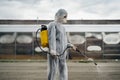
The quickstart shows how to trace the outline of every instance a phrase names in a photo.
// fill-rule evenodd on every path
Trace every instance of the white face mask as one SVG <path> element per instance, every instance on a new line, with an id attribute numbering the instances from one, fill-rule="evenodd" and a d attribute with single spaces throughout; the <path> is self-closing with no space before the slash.
<path id="1" fill-rule="evenodd" d="M 55 20 L 60 23 L 67 23 L 67 15 L 63 15 L 65 16 L 62 15 L 60 16 L 55 16 Z"/>
<path id="2" fill-rule="evenodd" d="M 63 23 L 67 23 L 67 18 L 60 18 L 55 20 L 57 20 L 57 22 Z"/>
<path id="3" fill-rule="evenodd" d="M 63 21 L 63 23 L 67 23 L 67 18 L 64 18 Z"/>

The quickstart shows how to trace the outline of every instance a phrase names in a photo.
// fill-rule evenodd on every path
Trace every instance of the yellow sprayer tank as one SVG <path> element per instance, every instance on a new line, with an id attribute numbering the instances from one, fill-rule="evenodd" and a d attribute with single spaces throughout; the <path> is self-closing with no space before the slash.
<path id="1" fill-rule="evenodd" d="M 43 25 L 41 26 L 40 39 L 41 45 L 44 49 L 44 47 L 48 47 L 48 33 L 47 26 Z"/>

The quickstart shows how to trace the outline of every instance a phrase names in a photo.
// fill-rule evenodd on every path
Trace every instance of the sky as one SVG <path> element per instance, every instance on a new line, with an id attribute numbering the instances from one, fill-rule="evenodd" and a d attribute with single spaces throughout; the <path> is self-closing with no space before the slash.
<path id="1" fill-rule="evenodd" d="M 120 0 L 0 0 L 0 19 L 34 19 L 47 20 L 54 19 L 54 16 L 58 9 L 65 9 L 68 13 L 68 19 L 76 20 L 91 19 L 120 19 Z"/>

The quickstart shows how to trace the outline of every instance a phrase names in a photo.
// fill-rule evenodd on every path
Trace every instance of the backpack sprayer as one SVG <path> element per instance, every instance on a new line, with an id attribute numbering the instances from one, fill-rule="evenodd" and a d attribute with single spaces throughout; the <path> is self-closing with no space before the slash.
<path id="1" fill-rule="evenodd" d="M 45 48 L 45 47 L 49 48 L 48 34 L 47 26 L 45 25 L 41 25 L 41 29 L 40 27 L 36 32 L 36 40 L 37 44 L 42 51 L 43 52 L 47 54 L 51 54 L 50 55 L 52 54 L 48 51 L 43 50 L 42 47 Z M 91 58 L 90 58 L 81 52 L 80 53 L 79 49 L 76 48 L 76 51 L 80 54 L 84 56 L 88 61 L 92 61 L 96 66 L 98 64 Z M 54 56 L 58 56 L 58 57 L 64 54 L 67 49 L 69 48 L 73 48 L 73 46 L 71 45 L 67 45 L 67 46 L 63 52 L 62 54 L 56 55 Z M 37 39 L 37 35 L 40 30 L 39 36 L 40 36 L 39 42 Z"/>
<path id="2" fill-rule="evenodd" d="M 43 52 L 47 54 L 51 54 L 50 55 L 52 54 L 48 51 L 43 50 L 42 47 L 45 48 L 45 47 L 49 48 L 48 34 L 47 26 L 45 25 L 41 25 L 41 29 L 40 27 L 36 32 L 36 40 L 37 44 L 41 50 Z M 58 57 L 64 54 L 65 52 L 68 48 L 69 47 L 65 48 L 65 49 L 62 54 L 56 55 L 54 56 L 58 56 Z M 37 35 L 40 30 L 39 36 L 40 36 L 39 42 L 37 39 Z"/>

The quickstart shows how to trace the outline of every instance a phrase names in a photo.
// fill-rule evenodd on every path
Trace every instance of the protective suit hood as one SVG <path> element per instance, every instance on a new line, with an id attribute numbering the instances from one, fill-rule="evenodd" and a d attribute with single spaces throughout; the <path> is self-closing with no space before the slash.
<path id="1" fill-rule="evenodd" d="M 55 21 L 59 23 L 66 23 L 67 22 L 66 17 L 67 19 L 67 11 L 63 9 L 59 9 L 55 15 Z"/>

